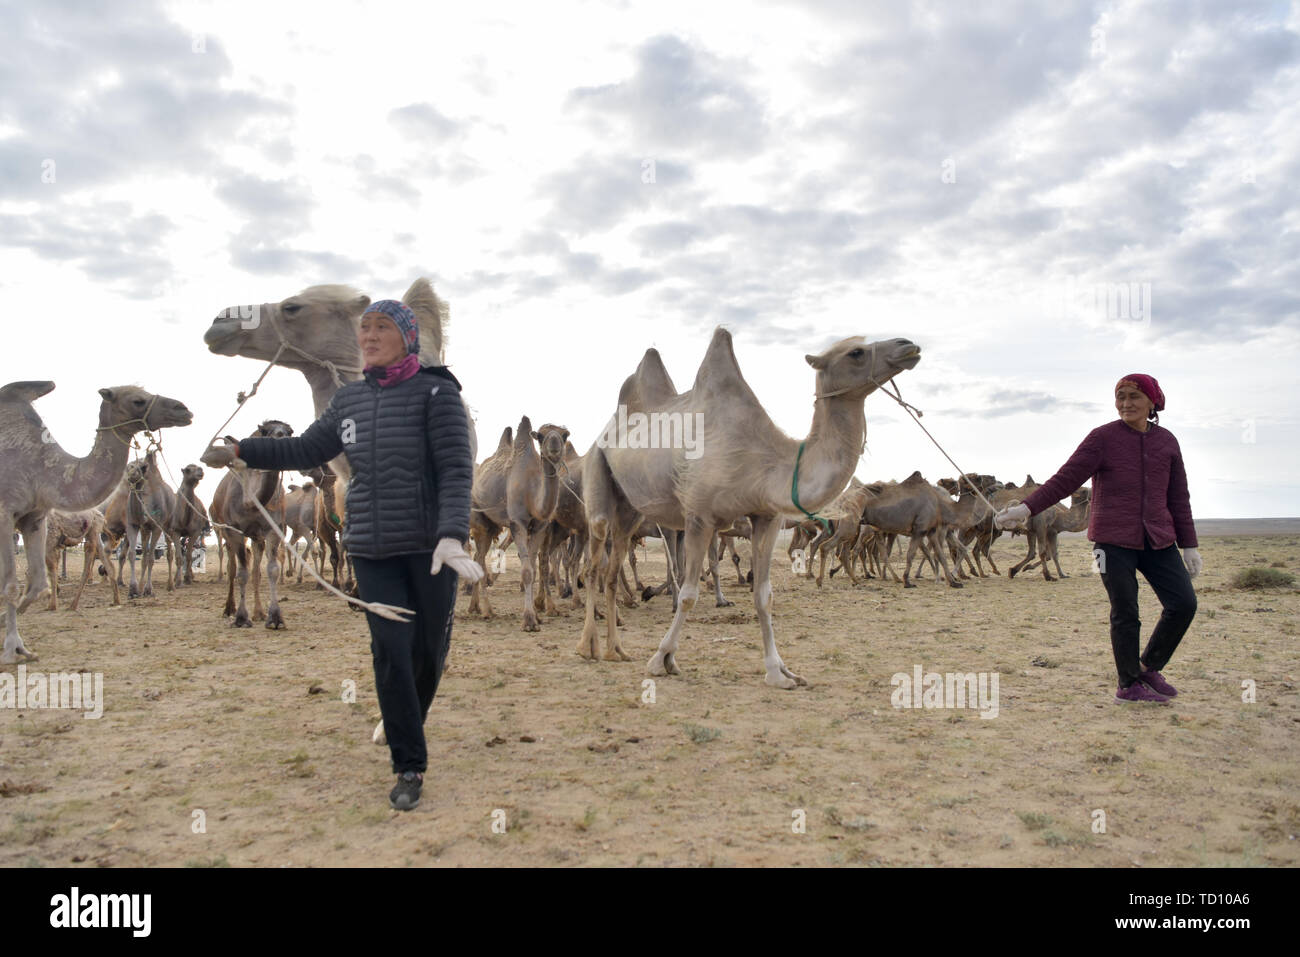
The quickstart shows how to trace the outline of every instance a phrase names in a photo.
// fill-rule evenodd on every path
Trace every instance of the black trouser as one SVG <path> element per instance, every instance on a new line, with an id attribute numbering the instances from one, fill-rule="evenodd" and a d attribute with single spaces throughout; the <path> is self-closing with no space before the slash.
<path id="1" fill-rule="evenodd" d="M 458 575 L 447 565 L 435 576 L 428 574 L 433 553 L 428 552 L 377 559 L 352 557 L 361 599 L 403 607 L 417 612 L 409 622 L 397 622 L 366 612 L 371 633 L 376 689 L 395 773 L 414 771 L 423 773 L 427 767 L 427 752 L 423 724 L 436 692 L 448 653 L 453 622 Z"/>
<path id="2" fill-rule="evenodd" d="M 1121 689 L 1129 687 L 1144 670 L 1159 671 L 1167 664 L 1195 616 L 1197 599 L 1187 570 L 1176 546 L 1159 549 L 1152 549 L 1149 538 L 1144 538 L 1145 549 L 1139 550 L 1098 543 L 1093 547 L 1103 552 L 1104 562 L 1100 561 L 1101 577 L 1111 601 L 1110 619 L 1112 646 Z M 1157 595 L 1163 609 L 1145 650 L 1139 659 L 1141 621 L 1139 617 L 1137 571 L 1141 571 Z"/>

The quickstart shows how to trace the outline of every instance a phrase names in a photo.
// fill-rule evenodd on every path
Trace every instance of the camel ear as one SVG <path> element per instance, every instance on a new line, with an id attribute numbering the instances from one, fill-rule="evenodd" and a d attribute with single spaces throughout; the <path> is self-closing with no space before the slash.
<path id="1" fill-rule="evenodd" d="M 534 441 L 541 442 L 543 437 L 536 431 L 530 431 L 530 435 Z"/>
<path id="2" fill-rule="evenodd" d="M 828 363 L 827 359 L 825 355 L 819 356 L 809 354 L 805 356 L 806 362 L 813 368 L 818 371 L 824 370 Z"/>
<path id="3" fill-rule="evenodd" d="M 567 441 L 571 433 L 567 430 L 563 430 L 562 435 L 563 440 Z"/>
<path id="4" fill-rule="evenodd" d="M 353 307 L 357 313 L 362 313 L 366 307 L 370 306 L 371 300 L 369 296 L 362 294 L 357 297 L 353 302 Z"/>
<path id="5" fill-rule="evenodd" d="M 115 396 L 113 390 L 109 388 L 102 388 L 98 390 L 102 398 L 107 401 L 113 401 Z"/>

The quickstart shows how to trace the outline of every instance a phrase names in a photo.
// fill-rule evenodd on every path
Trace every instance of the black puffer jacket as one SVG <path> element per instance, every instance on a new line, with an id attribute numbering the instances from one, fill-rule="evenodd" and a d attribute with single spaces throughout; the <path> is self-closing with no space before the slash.
<path id="1" fill-rule="evenodd" d="M 432 551 L 443 537 L 463 542 L 469 538 L 470 495 L 473 473 L 467 419 L 456 378 L 444 367 L 426 367 L 406 381 L 382 389 L 371 375 L 340 388 L 321 417 L 300 436 L 283 439 L 251 438 L 239 441 L 239 456 L 253 469 L 307 470 L 324 464 L 341 453 L 345 454 L 353 473 L 347 492 L 344 543 L 351 553 L 365 559 Z"/>

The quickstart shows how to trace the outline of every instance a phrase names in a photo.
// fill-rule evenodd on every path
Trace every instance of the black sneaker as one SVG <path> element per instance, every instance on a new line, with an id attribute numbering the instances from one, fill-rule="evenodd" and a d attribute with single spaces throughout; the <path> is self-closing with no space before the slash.
<path id="1" fill-rule="evenodd" d="M 400 810 L 411 810 L 418 806 L 423 779 L 423 775 L 417 772 L 409 771 L 399 775 L 395 786 L 390 794 L 390 804 L 393 809 Z"/>

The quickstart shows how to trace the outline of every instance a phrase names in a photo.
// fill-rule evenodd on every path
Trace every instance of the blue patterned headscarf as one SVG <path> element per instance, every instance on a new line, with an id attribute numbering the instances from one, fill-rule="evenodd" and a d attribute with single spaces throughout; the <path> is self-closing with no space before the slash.
<path id="1" fill-rule="evenodd" d="M 365 314 L 374 313 L 380 313 L 392 319 L 405 339 L 408 355 L 414 355 L 419 353 L 419 329 L 417 317 L 409 307 L 397 300 L 386 299 L 375 302 L 365 309 Z"/>

